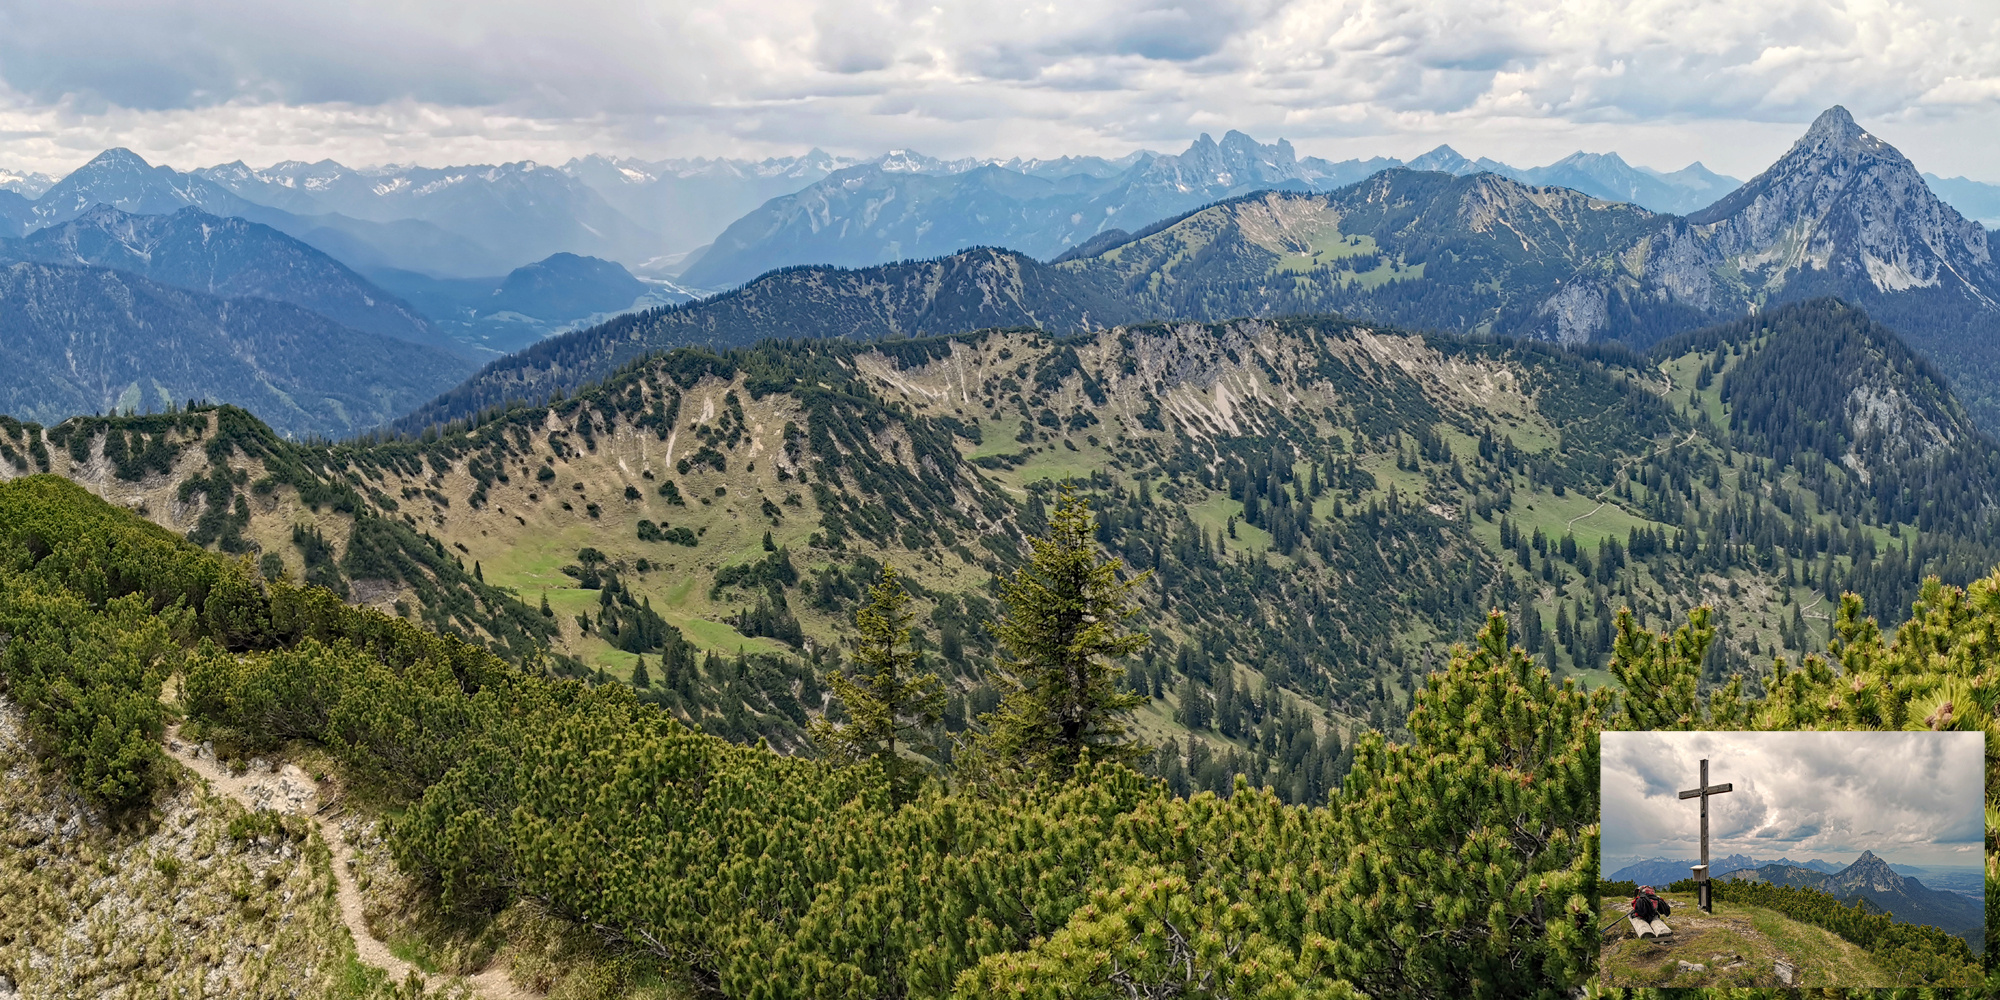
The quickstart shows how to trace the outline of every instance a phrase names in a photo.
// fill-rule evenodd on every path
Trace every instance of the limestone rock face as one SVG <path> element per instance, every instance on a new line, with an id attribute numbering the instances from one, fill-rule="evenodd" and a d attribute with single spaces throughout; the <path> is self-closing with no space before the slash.
<path id="1" fill-rule="evenodd" d="M 1804 268 L 1827 271 L 1882 293 L 1953 285 L 1992 305 L 1997 291 L 1988 233 L 1935 196 L 1913 164 L 1890 144 L 1860 128 L 1844 108 L 1836 106 L 1823 113 L 1785 156 L 1733 194 L 1688 219 L 1705 234 L 1718 260 L 1749 276 L 1763 275 L 1765 291 L 1777 291 Z"/>
<path id="2" fill-rule="evenodd" d="M 1961 317 L 1973 327 L 2000 327 L 2000 273 L 1987 230 L 1937 197 L 1914 164 L 1893 146 L 1861 128 L 1843 107 L 1826 110 L 1796 143 L 1767 170 L 1709 207 L 1685 217 L 1659 216 L 1613 256 L 1587 263 L 1541 302 L 1533 335 L 1569 343 L 1613 333 L 1614 299 L 1630 308 L 1671 307 L 1724 316 L 1754 312 L 1783 301 L 1835 294 L 1899 325 L 1940 326 L 1939 316 Z"/>

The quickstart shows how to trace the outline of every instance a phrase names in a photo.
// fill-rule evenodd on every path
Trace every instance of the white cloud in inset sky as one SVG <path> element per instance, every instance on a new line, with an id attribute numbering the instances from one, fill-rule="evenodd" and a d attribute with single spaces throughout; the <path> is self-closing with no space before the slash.
<path id="1" fill-rule="evenodd" d="M 203 0 L 0 0 L 0 166 L 62 172 L 112 144 L 185 168 L 222 161 L 333 157 L 350 163 L 557 160 L 592 151 L 641 156 L 783 154 L 817 146 L 854 155 L 911 147 L 934 155 L 1037 156 L 1179 148 L 1197 133 L 1235 128 L 1324 157 L 1411 156 L 1439 143 L 1522 165 L 1546 163 L 1581 147 L 1668 169 L 1698 158 L 1714 169 L 1749 177 L 1780 153 L 1821 109 L 1839 103 L 1930 171 L 2000 181 L 1990 164 L 2000 152 L 2000 19 L 1983 3 L 1688 0 L 1342 0 L 1335 2 L 1132 0 L 1074 3 L 770 0 L 700 3 L 569 0 L 565 3 Z"/>

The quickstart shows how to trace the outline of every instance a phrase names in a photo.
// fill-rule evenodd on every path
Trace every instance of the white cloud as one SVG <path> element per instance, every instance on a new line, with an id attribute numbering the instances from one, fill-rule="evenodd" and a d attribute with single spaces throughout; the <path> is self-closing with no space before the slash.
<path id="1" fill-rule="evenodd" d="M 902 0 L 741 0 L 734 2 L 407 3 L 397 0 L 271 4 L 255 0 L 0 0 L 0 164 L 65 170 L 105 145 L 123 144 L 175 165 L 330 156 L 351 162 L 558 159 L 589 151 L 657 155 L 790 153 L 814 145 L 857 154 L 907 146 L 940 155 L 1051 155 L 1177 146 L 1199 131 L 1233 127 L 1325 156 L 1412 155 L 1440 142 L 1522 164 L 1548 162 L 1576 148 L 1616 149 L 1638 162 L 1675 168 L 1694 158 L 1745 176 L 1763 167 L 1823 107 L 1840 102 L 1932 171 L 1986 177 L 2000 146 L 2000 28 L 1983 3 L 1689 0 L 1234 0 L 1108 0 L 1096 4 Z"/>
<path id="2" fill-rule="evenodd" d="M 1699 802 L 1679 799 L 1678 791 L 1697 787 L 1700 759 L 1710 760 L 1709 783 L 1732 783 L 1733 791 L 1710 797 L 1710 857 L 1740 853 L 1763 859 L 1848 861 L 1866 849 L 1903 864 L 1947 863 L 1962 848 L 1977 847 L 1983 837 L 1983 736 L 1977 733 L 1831 732 L 1801 733 L 1606 733 L 1601 737 L 1602 851 L 1606 857 L 1695 857 L 1699 849 Z"/>

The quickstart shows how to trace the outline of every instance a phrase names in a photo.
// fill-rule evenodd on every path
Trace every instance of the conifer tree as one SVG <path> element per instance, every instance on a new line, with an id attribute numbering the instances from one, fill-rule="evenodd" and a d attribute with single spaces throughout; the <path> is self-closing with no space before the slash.
<path id="1" fill-rule="evenodd" d="M 1117 688 L 1122 671 L 1111 661 L 1140 651 L 1149 641 L 1147 634 L 1128 632 L 1125 622 L 1139 610 L 1131 595 L 1149 574 L 1120 580 L 1121 559 L 1099 557 L 1095 541 L 1095 520 L 1085 499 L 1065 484 L 1049 517 L 1048 535 L 1033 542 L 1033 556 L 1001 589 L 1006 612 L 994 632 L 1011 658 L 1012 689 L 992 716 L 978 748 L 985 767 L 1017 771 L 1030 777 L 1066 780 L 1084 759 L 1133 761 L 1144 747 L 1127 740 L 1127 727 L 1119 717 L 1145 699 Z"/>
<path id="2" fill-rule="evenodd" d="M 846 709 L 847 721 L 840 726 L 819 719 L 808 732 L 827 759 L 853 764 L 875 761 L 881 766 L 896 801 L 908 801 L 921 781 L 926 765 L 903 756 L 901 749 L 922 750 L 921 735 L 941 721 L 946 697 L 935 673 L 917 673 L 918 655 L 910 641 L 914 613 L 908 609 L 909 598 L 892 567 L 884 565 L 881 579 L 870 591 L 870 599 L 855 614 L 859 633 L 849 671 L 830 673 L 829 684 Z"/>

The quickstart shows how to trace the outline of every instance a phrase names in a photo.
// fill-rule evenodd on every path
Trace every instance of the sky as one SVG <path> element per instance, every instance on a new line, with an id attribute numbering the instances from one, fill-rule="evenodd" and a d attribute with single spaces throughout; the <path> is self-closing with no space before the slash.
<path id="1" fill-rule="evenodd" d="M 1673 170 L 1693 160 L 1746 179 L 1778 157 L 1820 110 L 1840 103 L 1929 172 L 2000 182 L 2000 21 L 1988 0 L 1960 2 L 1849 0 L 1101 0 L 1091 3 L 976 0 L 735 0 L 731 2 L 428 0 L 0 0 L 0 167 L 63 174 L 113 144 L 178 167 L 330 157 L 349 164 L 562 161 L 593 152 L 637 157 L 790 155 L 814 147 L 862 157 L 901 147 L 939 156 L 1120 155 L 1143 147 L 1177 153 L 1197 134 L 1240 129 L 1265 142 L 1289 138 L 1304 156 L 1409 158 L 1438 144 L 1528 167 L 1580 150 L 1621 152 L 1630 162 Z"/>
<path id="2" fill-rule="evenodd" d="M 1762 860 L 1824 860 L 1844 865 L 1868 849 L 1890 862 L 1920 866 L 1977 866 L 1982 863 L 1984 736 L 1978 733 L 1884 732 L 1751 733 L 1753 732 L 1601 733 L 1602 860 L 1656 857 L 1693 859 L 1699 856 L 1699 801 L 1678 799 L 1677 792 L 1699 786 L 1699 760 L 1710 759 L 1709 784 L 1732 783 L 1733 791 L 1710 797 L 1710 859 L 1740 853 Z"/>

